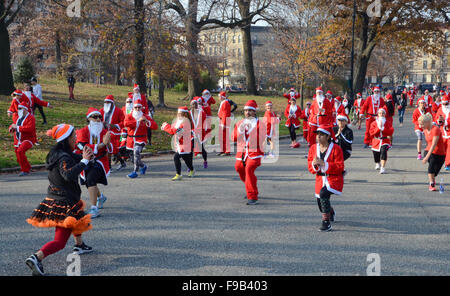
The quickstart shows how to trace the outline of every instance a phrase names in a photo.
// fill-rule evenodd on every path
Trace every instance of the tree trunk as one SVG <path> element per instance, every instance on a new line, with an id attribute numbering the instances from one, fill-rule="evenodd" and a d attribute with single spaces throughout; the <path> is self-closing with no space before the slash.
<path id="1" fill-rule="evenodd" d="M 188 98 L 191 99 L 195 96 L 200 94 L 199 71 L 198 58 L 198 40 L 199 30 L 196 25 L 197 21 L 198 0 L 190 0 L 188 4 L 189 8 L 188 14 L 185 23 L 186 32 L 187 52 L 188 93 Z"/>
<path id="2" fill-rule="evenodd" d="M 162 77 L 160 75 L 159 77 L 159 83 L 158 98 L 159 102 L 157 106 L 158 107 L 166 107 L 164 100 L 164 90 L 165 86 L 164 85 L 164 81 Z"/>
<path id="3" fill-rule="evenodd" d="M 61 49 L 61 43 L 59 31 L 56 31 L 55 34 L 55 50 L 56 68 L 56 74 L 59 76 L 63 75 L 62 70 Z"/>
<path id="4" fill-rule="evenodd" d="M 121 73 L 120 64 L 120 56 L 118 53 L 115 58 L 115 84 L 117 85 L 121 85 L 120 80 Z"/>
<path id="5" fill-rule="evenodd" d="M 134 54 L 135 58 L 135 79 L 140 88 L 141 93 L 145 93 L 147 92 L 145 72 L 145 47 L 144 24 L 145 13 L 144 6 L 144 0 L 135 0 L 134 2 L 135 24 L 135 50 Z"/>
<path id="6" fill-rule="evenodd" d="M 243 51 L 244 63 L 246 71 L 247 94 L 252 95 L 257 95 L 257 91 L 255 75 L 254 69 L 253 58 L 252 48 L 251 31 L 251 27 L 250 23 L 247 27 L 241 28 L 241 32 L 243 33 Z"/>
<path id="7" fill-rule="evenodd" d="M 5 95 L 10 95 L 14 89 L 14 84 L 11 66 L 10 46 L 9 35 L 7 28 L 2 20 L 0 22 L 0 71 L 1 75 L 0 84 L 0 94 Z M 0 11 L 0 15 L 4 11 Z"/>

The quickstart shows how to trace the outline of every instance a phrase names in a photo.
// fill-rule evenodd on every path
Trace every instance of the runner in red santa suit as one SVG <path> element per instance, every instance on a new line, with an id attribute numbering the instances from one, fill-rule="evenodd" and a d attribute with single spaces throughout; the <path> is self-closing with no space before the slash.
<path id="1" fill-rule="evenodd" d="M 387 152 L 391 146 L 391 142 L 390 138 L 393 136 L 394 130 L 393 126 L 386 118 L 386 109 L 379 109 L 377 118 L 371 124 L 370 129 L 370 133 L 372 141 L 371 145 L 376 166 L 375 167 L 376 170 L 380 170 L 379 174 L 385 174 L 385 167 L 388 157 Z"/>
<path id="2" fill-rule="evenodd" d="M 344 181 L 343 175 L 344 169 L 344 162 L 342 149 L 338 145 L 334 143 L 332 136 L 333 132 L 331 124 L 326 125 L 321 125 L 313 131 L 317 138 L 315 143 L 310 147 L 308 155 L 308 168 L 311 174 L 316 175 L 315 188 L 315 194 L 320 212 L 322 213 L 322 224 L 319 231 L 329 231 L 332 229 L 331 222 L 334 222 L 335 212 L 333 208 L 331 207 L 330 198 L 332 194 L 341 195 L 343 189 Z"/>
<path id="3" fill-rule="evenodd" d="M 357 97 L 355 101 L 354 102 L 354 114 L 356 114 L 357 118 L 358 126 L 358 130 L 362 129 L 361 128 L 361 117 L 359 116 L 360 112 L 361 109 L 364 104 L 365 100 L 362 98 L 362 94 L 361 93 L 357 93 Z M 356 122 L 353 123 L 356 124 Z"/>
<path id="4" fill-rule="evenodd" d="M 306 143 L 308 143 L 308 147 L 310 146 L 308 142 L 309 138 L 308 136 L 309 126 L 308 119 L 310 115 L 311 105 L 312 104 L 309 100 L 308 102 L 307 100 L 305 109 L 302 111 L 301 118 L 303 121 L 303 138 Z"/>
<path id="5" fill-rule="evenodd" d="M 211 96 L 211 94 L 209 90 L 205 89 L 202 93 L 201 100 L 201 106 L 206 114 L 206 118 L 207 118 L 206 122 L 206 126 L 207 130 L 211 131 L 212 127 L 212 118 L 211 105 L 215 104 L 216 103 L 215 99 Z M 219 97 L 221 96 L 225 96 L 226 98 L 226 92 L 221 92 L 220 94 L 219 92 Z M 209 135 L 209 131 L 207 134 Z"/>
<path id="6" fill-rule="evenodd" d="M 334 104 L 333 95 L 331 91 L 329 90 L 328 90 L 325 96 L 326 96 L 327 99 L 333 104 Z"/>
<path id="7" fill-rule="evenodd" d="M 17 162 L 19 163 L 21 171 L 19 176 L 25 176 L 29 174 L 31 170 L 31 166 L 26 156 L 26 152 L 33 147 L 36 142 L 36 137 L 35 118 L 29 111 L 29 104 L 27 101 L 23 101 L 17 105 L 18 110 L 16 118 L 12 125 L 9 128 L 9 132 L 14 135 L 14 149 L 16 154 Z"/>
<path id="8" fill-rule="evenodd" d="M 416 93 L 414 89 L 412 88 L 414 87 L 410 87 L 410 89 L 407 94 L 409 99 L 409 105 L 412 106 L 413 106 Z"/>
<path id="9" fill-rule="evenodd" d="M 124 125 L 127 130 L 127 150 L 133 151 L 133 157 L 134 169 L 131 173 L 126 176 L 132 180 L 138 177 L 137 173 L 139 169 L 141 175 L 145 174 L 147 169 L 147 165 L 142 161 L 141 154 L 148 140 L 148 129 L 156 130 L 158 127 L 157 123 L 147 114 L 143 112 L 143 101 L 138 100 L 133 103 L 133 111 L 125 116 Z"/>
<path id="10" fill-rule="evenodd" d="M 334 104 L 333 121 L 333 126 L 337 126 L 337 118 L 336 120 L 337 114 L 345 114 L 345 107 L 342 102 L 344 100 L 339 96 L 338 96 L 334 98 Z"/>
<path id="11" fill-rule="evenodd" d="M 126 146 L 127 144 L 127 129 L 124 125 L 121 130 L 121 134 L 119 142 L 119 149 L 120 159 L 122 160 L 121 163 L 115 170 L 119 171 L 127 166 L 125 161 L 130 158 L 133 162 L 132 150 L 128 150 Z M 133 111 L 133 93 L 128 93 L 128 98 L 127 96 L 125 106 L 122 107 L 122 111 L 124 115 L 124 119 L 129 113 L 130 115 Z"/>
<path id="12" fill-rule="evenodd" d="M 440 93 L 440 95 L 436 97 L 432 104 L 431 109 L 431 113 L 433 117 L 434 119 L 436 115 L 441 106 L 441 104 L 442 100 L 445 95 L 445 92 L 441 90 Z"/>
<path id="13" fill-rule="evenodd" d="M 142 93 L 141 94 L 139 85 L 135 84 L 134 83 L 133 94 L 133 105 L 137 100 L 142 106 L 142 112 L 147 115 L 149 114 L 149 111 L 147 99 L 145 93 Z"/>
<path id="14" fill-rule="evenodd" d="M 423 100 L 419 100 L 418 103 L 419 107 L 414 110 L 412 117 L 412 121 L 414 125 L 414 130 L 416 134 L 417 138 L 417 148 L 418 154 L 417 159 L 420 160 L 422 159 L 422 155 L 421 151 L 422 141 L 424 140 L 424 136 L 423 131 L 419 124 L 418 119 L 421 116 L 429 112 L 429 110 L 426 106 L 426 102 Z"/>
<path id="15" fill-rule="evenodd" d="M 429 91 L 427 89 L 424 91 L 424 95 L 420 98 L 418 99 L 420 100 L 424 100 L 426 104 L 426 107 L 430 109 L 430 111 L 432 106 L 433 100 L 432 96 L 429 95 Z"/>
<path id="16" fill-rule="evenodd" d="M 218 116 L 220 121 L 219 126 L 219 140 L 221 151 L 216 155 L 221 156 L 231 156 L 230 149 L 230 136 L 231 114 L 231 107 L 230 103 L 227 99 L 225 92 L 221 92 L 219 98 L 220 96 L 220 103 L 218 111 Z"/>
<path id="17" fill-rule="evenodd" d="M 37 105 L 50 108 L 50 109 L 54 108 L 49 103 L 40 99 L 33 94 L 31 84 L 27 82 L 25 83 L 24 84 L 24 90 L 22 96 L 20 100 L 28 100 L 29 106 L 30 106 L 30 110 L 29 112 L 33 115 L 34 115 L 34 111 Z"/>
<path id="18" fill-rule="evenodd" d="M 329 100 L 324 97 L 322 88 L 318 87 L 316 90 L 316 99 L 312 102 L 310 114 L 308 121 L 310 127 L 308 133 L 309 138 L 308 142 L 310 146 L 315 144 L 316 138 L 315 130 L 321 125 L 333 125 L 333 116 L 334 106 Z"/>
<path id="19" fill-rule="evenodd" d="M 267 130 L 264 122 L 256 117 L 257 104 L 255 100 L 250 100 L 245 104 L 244 111 L 244 119 L 240 120 L 235 126 L 232 138 L 233 142 L 237 142 L 237 151 L 236 156 L 235 169 L 238 173 L 242 182 L 244 182 L 246 191 L 247 205 L 256 205 L 258 200 L 259 191 L 257 185 L 257 178 L 254 171 L 261 165 L 261 160 L 264 155 L 264 146 Z"/>
<path id="20" fill-rule="evenodd" d="M 264 121 L 267 127 L 266 142 L 270 145 L 270 149 L 268 155 L 269 158 L 273 158 L 275 157 L 274 152 L 275 146 L 274 142 L 277 137 L 278 137 L 277 132 L 277 125 L 279 124 L 280 120 L 279 116 L 273 111 L 273 105 L 271 101 L 267 101 L 265 104 L 266 108 L 266 111 L 264 115 Z"/>
<path id="21" fill-rule="evenodd" d="M 112 155 L 121 162 L 121 167 L 126 166 L 125 161 L 123 161 L 119 154 L 120 139 L 124 122 L 125 116 L 122 110 L 115 105 L 115 100 L 112 95 L 108 95 L 104 100 L 104 107 L 99 111 L 102 115 L 104 124 L 107 130 L 110 131 L 111 137 L 111 143 L 113 148 L 112 153 L 108 155 L 110 163 L 111 165 L 110 156 Z"/>
<path id="22" fill-rule="evenodd" d="M 188 108 L 183 106 L 178 108 L 177 117 L 175 123 L 171 124 L 164 122 L 160 129 L 174 136 L 173 139 L 173 148 L 175 149 L 174 160 L 175 167 L 176 171 L 176 175 L 172 179 L 172 181 L 178 181 L 182 180 L 181 167 L 181 160 L 182 158 L 188 168 L 188 176 L 192 178 L 195 172 L 193 165 L 193 123 Z"/>
<path id="23" fill-rule="evenodd" d="M 206 114 L 201 107 L 198 102 L 198 98 L 194 97 L 190 103 L 190 115 L 192 120 L 194 137 L 194 155 L 196 156 L 201 152 L 204 161 L 203 165 L 205 169 L 208 168 L 207 153 L 204 147 L 204 144 L 206 140 Z"/>
<path id="24" fill-rule="evenodd" d="M 91 204 L 91 208 L 89 213 L 93 219 L 100 215 L 99 209 L 103 208 L 103 204 L 108 199 L 99 191 L 98 184 L 108 185 L 107 178 L 110 173 L 110 168 L 107 154 L 112 153 L 113 149 L 111 142 L 111 133 L 105 129 L 102 120 L 102 116 L 99 110 L 92 107 L 89 108 L 86 116 L 88 124 L 87 126 L 76 131 L 77 139 L 77 149 L 75 153 L 82 154 L 85 146 L 88 146 L 93 152 L 95 159 L 89 163 L 87 168 L 80 174 L 81 184 L 86 186 L 88 190 Z"/>
<path id="25" fill-rule="evenodd" d="M 284 97 L 289 100 L 288 101 L 288 103 L 291 98 L 295 98 L 297 101 L 300 97 L 300 94 L 296 92 L 294 88 L 291 88 L 289 92 L 290 93 L 284 93 L 283 96 Z"/>
<path id="26" fill-rule="evenodd" d="M 25 100 L 21 100 L 23 94 L 21 90 L 17 89 L 11 94 L 12 100 L 10 106 L 7 111 L 8 118 L 12 116 L 12 121 L 15 123 L 18 117 L 18 105 L 19 105 L 21 101 L 27 101 Z M 29 101 L 28 104 L 29 106 Z"/>
<path id="27" fill-rule="evenodd" d="M 296 100 L 295 98 L 291 98 L 285 110 L 284 114 L 287 119 L 285 125 L 289 130 L 291 142 L 290 148 L 298 148 L 302 145 L 300 143 L 296 141 L 296 130 L 300 128 L 301 124 L 300 120 L 302 115 L 302 111 L 300 107 L 296 104 Z"/>
<path id="28" fill-rule="evenodd" d="M 377 85 L 373 90 L 373 95 L 368 96 L 365 101 L 363 106 L 361 107 L 360 118 L 365 116 L 366 120 L 366 129 L 364 139 L 364 148 L 368 148 L 371 144 L 370 127 L 375 120 L 377 116 L 379 109 L 384 107 L 385 103 L 383 99 L 380 94 L 380 89 Z"/>

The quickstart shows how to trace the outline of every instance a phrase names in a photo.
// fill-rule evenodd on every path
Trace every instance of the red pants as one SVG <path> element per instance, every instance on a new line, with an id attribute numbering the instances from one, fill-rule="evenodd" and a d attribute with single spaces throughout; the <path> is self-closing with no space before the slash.
<path id="1" fill-rule="evenodd" d="M 223 126 L 219 126 L 219 141 L 222 153 L 230 153 L 230 133 L 229 135 L 230 128 L 228 127 Z"/>
<path id="2" fill-rule="evenodd" d="M 74 88 L 69 86 L 69 99 L 74 99 L 74 93 L 73 92 Z"/>
<path id="3" fill-rule="evenodd" d="M 44 257 L 46 257 L 57 252 L 61 250 L 66 246 L 67 242 L 70 237 L 72 233 L 72 230 L 68 228 L 56 227 L 55 228 L 55 233 L 54 240 L 47 243 L 40 250 L 44 253 Z"/>
<path id="4" fill-rule="evenodd" d="M 450 166 L 450 139 L 445 139 L 444 137 L 444 142 L 446 149 L 445 166 Z"/>
<path id="5" fill-rule="evenodd" d="M 247 194 L 247 198 L 253 200 L 258 200 L 258 196 L 257 179 L 255 173 L 256 168 L 261 165 L 261 158 L 253 159 L 247 158 L 245 164 L 241 160 L 237 160 L 235 164 L 235 169 L 239 174 L 241 181 L 245 183 L 246 192 Z"/>
<path id="6" fill-rule="evenodd" d="M 413 106 L 414 98 L 415 97 L 410 97 L 410 101 L 409 105 L 412 106 Z"/>
<path id="7" fill-rule="evenodd" d="M 24 172 L 29 173 L 31 169 L 31 166 L 26 156 L 26 152 L 33 146 L 31 142 L 29 141 L 23 141 L 25 142 L 21 143 L 19 147 L 15 147 L 15 150 L 17 161 L 19 164 L 22 172 Z"/>
<path id="8" fill-rule="evenodd" d="M 311 126 L 313 125 L 309 126 L 308 137 L 308 144 L 311 146 L 315 144 L 316 142 L 316 135 L 315 131 L 317 130 L 317 126 Z"/>
<path id="9" fill-rule="evenodd" d="M 371 145 L 370 128 L 371 123 L 375 121 L 375 118 L 373 117 L 369 117 L 371 118 L 366 118 L 366 128 L 364 138 L 364 144 Z"/>

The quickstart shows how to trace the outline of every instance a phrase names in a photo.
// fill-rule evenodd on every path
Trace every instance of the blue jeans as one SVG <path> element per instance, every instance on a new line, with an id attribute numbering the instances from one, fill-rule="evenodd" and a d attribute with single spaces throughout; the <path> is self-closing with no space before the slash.
<path id="1" fill-rule="evenodd" d="M 403 109 L 400 109 L 398 113 L 399 113 L 399 122 L 402 123 L 403 123 L 403 119 L 405 112 L 405 108 L 401 108 Z"/>

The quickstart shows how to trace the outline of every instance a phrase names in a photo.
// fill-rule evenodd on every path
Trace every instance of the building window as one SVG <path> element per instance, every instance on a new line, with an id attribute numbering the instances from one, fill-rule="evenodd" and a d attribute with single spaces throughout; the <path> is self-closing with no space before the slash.
<path id="1" fill-rule="evenodd" d="M 232 38 L 232 42 L 234 45 L 235 41 L 235 35 L 233 35 Z"/>
<path id="2" fill-rule="evenodd" d="M 426 70 L 427 68 L 427 60 L 424 60 L 423 63 L 423 69 Z"/>
<path id="3" fill-rule="evenodd" d="M 423 74 L 422 82 L 427 82 L 427 75 L 425 74 Z"/>
<path id="4" fill-rule="evenodd" d="M 242 36 L 238 35 L 238 43 L 242 42 L 241 41 L 241 37 Z"/>
<path id="5" fill-rule="evenodd" d="M 210 47 L 209 50 L 209 55 L 212 55 L 212 47 Z"/>
<path id="6" fill-rule="evenodd" d="M 235 49 L 233 49 L 232 52 L 232 56 L 235 57 Z"/>
<path id="7" fill-rule="evenodd" d="M 241 57 L 241 48 L 238 48 L 238 57 Z"/>
<path id="8" fill-rule="evenodd" d="M 431 69 L 435 69 L 436 67 L 436 61 L 434 60 L 432 60 L 431 67 Z"/>

